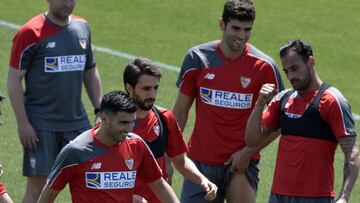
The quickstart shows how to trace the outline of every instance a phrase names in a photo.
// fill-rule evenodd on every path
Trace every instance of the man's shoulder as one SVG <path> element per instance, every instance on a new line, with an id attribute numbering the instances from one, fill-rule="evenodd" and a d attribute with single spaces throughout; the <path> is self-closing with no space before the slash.
<path id="1" fill-rule="evenodd" d="M 40 14 L 32 18 L 24 24 L 22 25 L 18 31 L 18 33 L 27 35 L 28 38 L 28 35 L 33 34 L 31 35 L 36 35 L 37 32 L 41 30 L 45 23 L 45 18 L 44 14 Z"/>
<path id="2" fill-rule="evenodd" d="M 72 14 L 71 15 L 72 19 L 76 21 L 82 22 L 86 24 L 88 24 L 88 21 L 87 23 L 86 19 L 83 18 L 83 17 Z"/>
<path id="3" fill-rule="evenodd" d="M 257 58 L 259 60 L 269 63 L 271 65 L 276 67 L 276 63 L 275 63 L 274 59 L 267 54 L 262 51 L 256 47 L 250 44 L 248 44 L 249 48 L 248 56 L 249 54 L 249 56 Z"/>
<path id="4" fill-rule="evenodd" d="M 86 149 L 88 145 L 94 142 L 94 141 L 90 134 L 90 130 L 84 132 L 78 136 L 73 140 L 68 143 L 64 148 L 64 150 L 75 152 L 76 151 L 84 151 L 84 149 Z"/>
<path id="5" fill-rule="evenodd" d="M 155 106 L 155 107 L 161 115 L 162 116 L 163 116 L 166 121 L 172 120 L 170 119 L 175 117 L 174 116 L 174 115 L 172 111 L 168 109 L 157 106 Z"/>
<path id="6" fill-rule="evenodd" d="M 191 48 L 190 48 L 188 52 L 204 52 L 206 53 L 213 52 L 217 51 L 216 50 L 217 45 L 221 42 L 219 40 L 215 40 L 215 41 L 206 42 L 195 46 Z"/>

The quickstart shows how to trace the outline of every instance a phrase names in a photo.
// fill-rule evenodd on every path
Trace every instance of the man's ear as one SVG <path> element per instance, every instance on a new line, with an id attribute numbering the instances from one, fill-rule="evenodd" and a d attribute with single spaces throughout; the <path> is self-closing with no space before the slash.
<path id="1" fill-rule="evenodd" d="M 315 66 L 315 57 L 314 56 L 310 56 L 308 62 L 309 63 L 311 64 L 309 65 Z"/>
<path id="2" fill-rule="evenodd" d="M 133 87 L 128 83 L 126 83 L 125 86 L 125 88 L 129 95 L 131 95 L 132 91 L 133 93 L 134 88 L 135 87 Z"/>
<path id="3" fill-rule="evenodd" d="M 105 123 L 106 122 L 108 118 L 106 114 L 103 112 L 101 112 L 99 116 L 101 120 L 102 123 Z"/>
<path id="4" fill-rule="evenodd" d="M 219 26 L 222 31 L 225 31 L 225 27 L 226 27 L 224 20 L 221 18 L 219 18 Z"/>

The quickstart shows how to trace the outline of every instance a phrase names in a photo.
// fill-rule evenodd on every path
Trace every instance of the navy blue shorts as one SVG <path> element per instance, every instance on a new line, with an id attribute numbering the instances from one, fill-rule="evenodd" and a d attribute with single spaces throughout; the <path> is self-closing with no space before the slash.
<path id="1" fill-rule="evenodd" d="M 217 185 L 218 189 L 217 195 L 215 199 L 210 202 L 215 203 L 223 203 L 225 199 L 227 190 L 230 182 L 231 176 L 231 170 L 230 165 L 219 166 L 215 166 L 204 164 L 198 161 L 193 161 L 201 173 L 205 176 L 212 182 Z M 184 181 L 181 193 L 180 202 L 183 203 L 204 203 L 209 202 L 204 199 L 205 193 L 200 186 L 196 184 L 191 181 L 184 179 Z M 259 170 L 258 168 L 259 160 L 251 160 L 248 168 L 245 174 L 248 181 L 250 185 L 256 193 L 258 187 L 259 177 Z"/>
<path id="2" fill-rule="evenodd" d="M 39 141 L 37 143 L 37 148 L 33 150 L 27 149 L 29 148 L 24 148 L 23 161 L 23 176 L 48 176 L 58 154 L 65 145 L 70 141 L 74 139 L 83 132 L 91 128 L 91 126 L 77 130 L 62 132 L 56 132 L 39 130 L 35 130 Z"/>

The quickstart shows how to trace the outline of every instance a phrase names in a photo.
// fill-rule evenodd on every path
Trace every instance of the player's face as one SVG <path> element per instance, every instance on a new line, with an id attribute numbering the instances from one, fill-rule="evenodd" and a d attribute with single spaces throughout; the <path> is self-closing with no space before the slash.
<path id="1" fill-rule="evenodd" d="M 313 59 L 310 59 L 306 62 L 304 62 L 303 58 L 293 51 L 290 51 L 285 57 L 281 58 L 283 69 L 287 77 L 294 89 L 301 92 L 302 91 L 306 92 L 310 87 L 312 80 L 313 76 L 312 71 L 312 65 L 310 61 Z"/>
<path id="2" fill-rule="evenodd" d="M 157 92 L 159 85 L 159 81 L 157 77 L 148 75 L 143 75 L 139 77 L 138 82 L 135 86 L 130 93 L 131 97 L 132 97 L 136 105 L 136 107 L 146 111 L 150 110 L 154 104 L 156 98 Z"/>
<path id="3" fill-rule="evenodd" d="M 234 52 L 242 52 L 251 35 L 252 25 L 253 27 L 253 22 L 251 21 L 241 21 L 233 19 L 231 19 L 225 26 L 225 23 L 221 20 L 220 19 L 220 24 L 221 28 L 223 31 L 222 42 L 223 40 L 230 51 Z"/>
<path id="4" fill-rule="evenodd" d="M 135 117 L 135 113 L 120 112 L 116 112 L 118 113 L 110 115 L 105 114 L 101 124 L 106 130 L 109 140 L 115 144 L 116 143 L 121 142 L 125 139 L 129 132 L 131 132 L 134 126 Z"/>
<path id="5" fill-rule="evenodd" d="M 58 19 L 63 20 L 67 20 L 69 15 L 72 13 L 75 6 L 76 2 L 75 0 L 48 0 L 49 4 L 49 13 L 50 13 L 55 17 Z"/>

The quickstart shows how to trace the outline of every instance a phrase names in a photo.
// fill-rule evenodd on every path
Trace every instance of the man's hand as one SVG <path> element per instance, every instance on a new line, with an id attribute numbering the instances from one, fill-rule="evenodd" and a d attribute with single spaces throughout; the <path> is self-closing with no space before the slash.
<path id="1" fill-rule="evenodd" d="M 247 169 L 250 161 L 252 157 L 257 151 L 253 149 L 248 147 L 244 147 L 244 148 L 238 151 L 231 155 L 231 157 L 223 164 L 227 165 L 231 163 L 231 172 L 234 173 L 244 173 Z"/>
<path id="2" fill-rule="evenodd" d="M 139 195 L 133 194 L 133 198 L 132 203 L 148 203 L 148 201 L 146 199 Z"/>
<path id="3" fill-rule="evenodd" d="M 205 198 L 207 201 L 211 201 L 215 199 L 217 194 L 217 190 L 218 190 L 217 186 L 211 182 L 207 179 L 206 179 L 201 182 L 201 186 L 206 193 Z"/>
<path id="4" fill-rule="evenodd" d="M 259 94 L 257 102 L 258 103 L 264 106 L 269 103 L 274 96 L 278 93 L 278 89 L 277 91 L 275 84 L 274 84 L 267 83 L 263 85 L 259 93 Z"/>
<path id="5" fill-rule="evenodd" d="M 31 150 L 37 148 L 37 144 L 38 140 L 36 133 L 34 129 L 31 125 L 30 123 L 21 123 L 20 125 L 19 123 L 18 131 L 21 144 L 26 148 L 31 149 Z"/>

